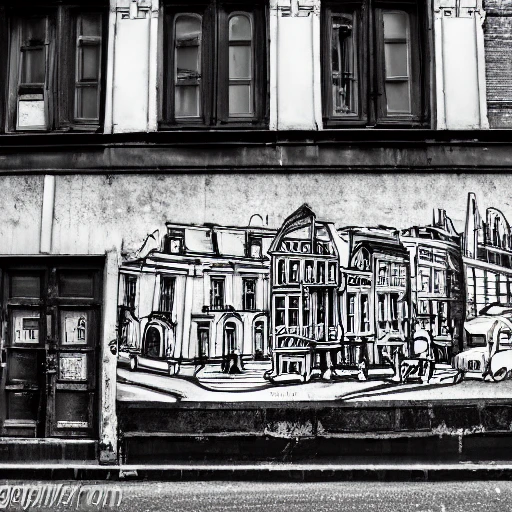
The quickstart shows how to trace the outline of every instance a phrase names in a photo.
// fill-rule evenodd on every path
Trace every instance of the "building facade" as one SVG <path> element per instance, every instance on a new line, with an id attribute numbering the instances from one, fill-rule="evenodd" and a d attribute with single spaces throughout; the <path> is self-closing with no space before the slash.
<path id="1" fill-rule="evenodd" d="M 317 220 L 315 214 L 308 205 L 304 205 L 285 220 L 278 232 L 269 250 L 271 258 L 271 331 L 273 362 L 273 368 L 268 378 L 274 382 L 287 382 L 295 379 L 306 383 L 315 371 L 323 378 L 330 379 L 334 368 L 338 362 L 343 334 L 340 318 L 338 293 L 339 283 L 339 275 L 340 241 L 333 224 Z"/>
<path id="2" fill-rule="evenodd" d="M 479 316 L 484 308 L 492 304 L 509 305 L 512 301 L 511 291 L 512 279 L 511 260 L 512 252 L 510 226 L 507 220 L 501 211 L 492 207 L 487 208 L 485 218 L 481 217 L 479 212 L 475 194 L 469 193 L 468 198 L 466 225 L 463 240 L 463 259 L 466 288 L 466 318 L 469 320 Z"/>
<path id="3" fill-rule="evenodd" d="M 343 323 L 345 327 L 345 337 L 361 347 L 360 352 L 356 357 L 358 363 L 363 356 L 369 366 L 393 365 L 394 355 L 397 351 L 403 355 L 408 355 L 409 325 L 409 289 L 409 255 L 401 244 L 396 230 L 389 228 L 346 228 L 339 231 L 341 238 L 345 240 L 349 248 L 347 254 L 349 258 L 343 267 L 342 276 L 344 283 L 344 293 L 342 297 L 343 311 Z"/>
<path id="4" fill-rule="evenodd" d="M 464 277 L 461 258 L 460 237 L 456 232 L 450 219 L 444 210 L 439 210 L 438 214 L 431 226 L 414 227 L 401 232 L 400 239 L 409 252 L 411 283 L 411 333 L 413 337 L 416 330 L 428 331 L 433 345 L 435 361 L 441 363 L 450 363 L 452 356 L 463 350 L 464 294 Z"/>
<path id="5" fill-rule="evenodd" d="M 382 348 L 410 336 L 417 324 L 429 329 L 439 346 L 438 360 L 447 360 L 449 345 L 460 346 L 462 288 L 458 279 L 456 237 L 438 227 L 400 234 L 401 243 L 410 251 L 411 310 L 402 310 L 402 257 L 389 238 L 389 251 L 368 247 L 372 269 L 361 269 L 350 259 L 331 222 L 319 223 L 307 252 L 295 252 L 294 245 L 276 245 L 269 253 L 276 264 L 281 254 L 288 264 L 283 273 L 299 282 L 278 282 L 281 269 L 271 266 L 272 303 L 264 303 L 270 262 L 247 237 L 270 238 L 271 229 L 209 227 L 247 223 L 247 212 L 270 213 L 270 226 L 276 230 L 297 205 L 315 200 L 315 211 L 339 224 L 374 225 L 397 209 L 405 219 L 432 206 L 422 202 L 425 188 L 411 186 L 412 173 L 439 172 L 439 185 L 425 184 L 446 203 L 466 191 L 459 181 L 446 197 L 444 182 L 456 183 L 453 173 L 503 171 L 512 169 L 512 148 L 507 134 L 489 128 L 510 128 L 510 69 L 503 55 L 510 51 L 508 7 L 501 3 L 407 0 L 401 2 L 312 0 L 270 0 L 188 3 L 158 0 L 5 0 L 0 2 L 0 241 L 2 374 L 0 385 L 1 446 L 9 460 L 84 460 L 116 464 L 125 432 L 134 433 L 131 447 L 143 447 L 153 427 L 133 427 L 151 407 L 133 398 L 140 408 L 121 407 L 115 348 L 121 332 L 120 352 L 129 364 L 142 354 L 159 361 L 160 371 L 192 376 L 203 359 L 229 364 L 231 353 L 244 359 L 269 357 L 280 326 L 309 341 L 311 366 L 326 377 L 335 365 L 361 363 L 363 337 L 375 364 L 381 363 Z M 164 243 L 136 256 L 141 241 L 171 218 Z M 333 253 L 318 253 L 314 243 L 335 248 Z M 352 331 L 341 337 L 342 314 Z M 278 315 L 282 325 L 271 324 L 266 314 Z M 501 255 L 509 249 L 487 241 Z M 347 289 L 337 270 L 342 260 Z M 351 303 L 360 318 L 351 324 Z M 389 181 L 389 172 L 396 173 L 399 187 Z M 466 259 L 476 257 L 468 245 Z M 414 189 L 414 205 L 406 192 Z M 317 226 L 312 212 L 308 226 Z M 289 358 L 287 370 L 298 367 Z M 178 296 L 186 307 L 177 310 Z"/>
<path id="6" fill-rule="evenodd" d="M 144 257 L 125 262 L 120 269 L 119 303 L 120 307 L 119 327 L 121 331 L 119 351 L 120 360 L 130 365 L 131 369 L 148 368 L 174 375 L 193 377 L 205 363 L 218 362 L 227 373 L 230 355 L 240 355 L 242 359 L 269 359 L 270 353 L 267 335 L 269 318 L 269 264 L 267 252 L 275 232 L 259 227 L 231 228 L 216 226 L 187 226 L 167 223 L 167 232 L 158 248 L 149 251 Z"/>

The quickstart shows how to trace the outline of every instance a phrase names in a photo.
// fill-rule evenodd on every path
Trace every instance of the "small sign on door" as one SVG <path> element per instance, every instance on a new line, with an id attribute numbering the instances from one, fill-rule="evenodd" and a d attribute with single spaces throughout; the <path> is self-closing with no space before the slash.
<path id="1" fill-rule="evenodd" d="M 87 314 L 84 312 L 71 311 L 62 313 L 63 317 L 62 324 L 62 344 L 87 344 Z"/>
<path id="2" fill-rule="evenodd" d="M 73 353 L 69 354 L 60 354 L 59 361 L 59 380 L 76 381 L 80 381 L 87 380 L 87 355 L 82 353 Z"/>

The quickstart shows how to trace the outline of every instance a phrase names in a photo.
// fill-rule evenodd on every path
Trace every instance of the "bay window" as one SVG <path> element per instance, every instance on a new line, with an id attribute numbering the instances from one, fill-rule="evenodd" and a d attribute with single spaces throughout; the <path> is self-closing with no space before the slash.
<path id="1" fill-rule="evenodd" d="M 323 78 L 323 113 L 325 125 L 334 127 L 396 124 L 409 125 L 421 125 L 427 121 L 428 113 L 426 34 L 426 26 L 423 20 L 426 16 L 419 3 L 406 1 L 396 3 L 374 0 L 354 1 L 344 2 L 328 2 L 323 10 L 322 30 L 323 34 L 322 52 Z"/>
<path id="2" fill-rule="evenodd" d="M 22 131 L 81 130 L 96 131 L 101 126 L 103 69 L 105 48 L 105 14 L 97 2 L 89 2 L 86 6 L 58 2 L 49 2 L 49 7 L 12 8 L 7 11 L 9 26 L 8 98 L 6 126 L 7 131 Z"/>
<path id="3" fill-rule="evenodd" d="M 215 1 L 209 4 L 168 4 L 165 17 L 166 45 L 164 52 L 164 85 L 162 127 L 171 127 L 175 125 L 194 127 L 223 126 L 241 126 L 262 125 L 266 116 L 266 74 L 265 15 L 263 5 L 250 5 L 230 3 L 222 4 Z"/>

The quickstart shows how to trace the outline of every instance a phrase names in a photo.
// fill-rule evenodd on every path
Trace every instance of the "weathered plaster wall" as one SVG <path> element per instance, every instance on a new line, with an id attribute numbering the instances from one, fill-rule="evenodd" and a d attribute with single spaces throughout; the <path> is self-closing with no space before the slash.
<path id="1" fill-rule="evenodd" d="M 0 181 L 0 210 L 1 214 L 0 231 L 0 254 L 27 254 L 39 252 L 42 206 L 43 186 L 44 176 L 3 176 Z"/>
<path id="2" fill-rule="evenodd" d="M 138 249 L 147 235 L 158 228 L 163 236 L 166 221 L 189 223 L 210 222 L 227 225 L 247 225 L 251 214 L 258 213 L 269 218 L 269 227 L 278 227 L 288 215 L 304 202 L 308 202 L 320 218 L 335 221 L 338 226 L 383 224 L 404 228 L 411 225 L 431 222 L 433 209 L 445 208 L 458 230 L 464 231 L 467 192 L 476 192 L 482 208 L 499 204 L 505 215 L 512 216 L 512 201 L 509 194 L 510 178 L 503 174 L 381 174 L 261 174 L 174 174 L 56 175 L 52 254 L 104 254 L 108 250 L 130 253 Z M 2 254 L 39 254 L 39 246 L 43 185 L 43 176 L 4 176 L 0 178 L 0 206 L 2 213 L 0 228 L 0 244 Z"/>

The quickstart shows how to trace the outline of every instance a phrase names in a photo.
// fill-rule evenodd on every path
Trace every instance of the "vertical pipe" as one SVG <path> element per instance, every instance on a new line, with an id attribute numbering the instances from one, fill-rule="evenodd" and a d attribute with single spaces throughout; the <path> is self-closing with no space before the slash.
<path id="1" fill-rule="evenodd" d="M 113 106 L 114 84 L 115 47 L 116 33 L 116 0 L 111 0 L 108 24 L 109 24 L 108 37 L 107 62 L 105 86 L 106 86 L 104 121 L 104 133 L 113 133 Z"/>
<path id="2" fill-rule="evenodd" d="M 277 0 L 271 0 L 270 5 L 270 25 L 269 30 L 270 34 L 270 67 L 269 71 L 270 93 L 270 113 L 269 126 L 270 130 L 277 130 L 278 126 L 278 68 L 277 64 L 278 28 L 278 19 L 279 13 Z"/>
<path id="3" fill-rule="evenodd" d="M 321 53 L 320 48 L 321 44 L 320 25 L 321 0 L 315 0 L 312 16 L 312 29 L 313 51 L 312 55 L 313 59 L 313 93 L 314 115 L 314 121 L 317 130 L 322 130 L 322 124 L 321 79 Z"/>
<path id="4" fill-rule="evenodd" d="M 41 227 L 40 248 L 40 252 L 44 254 L 48 254 L 51 252 L 52 244 L 52 235 L 54 211 L 55 193 L 55 175 L 45 175 L 44 180 Z"/>

